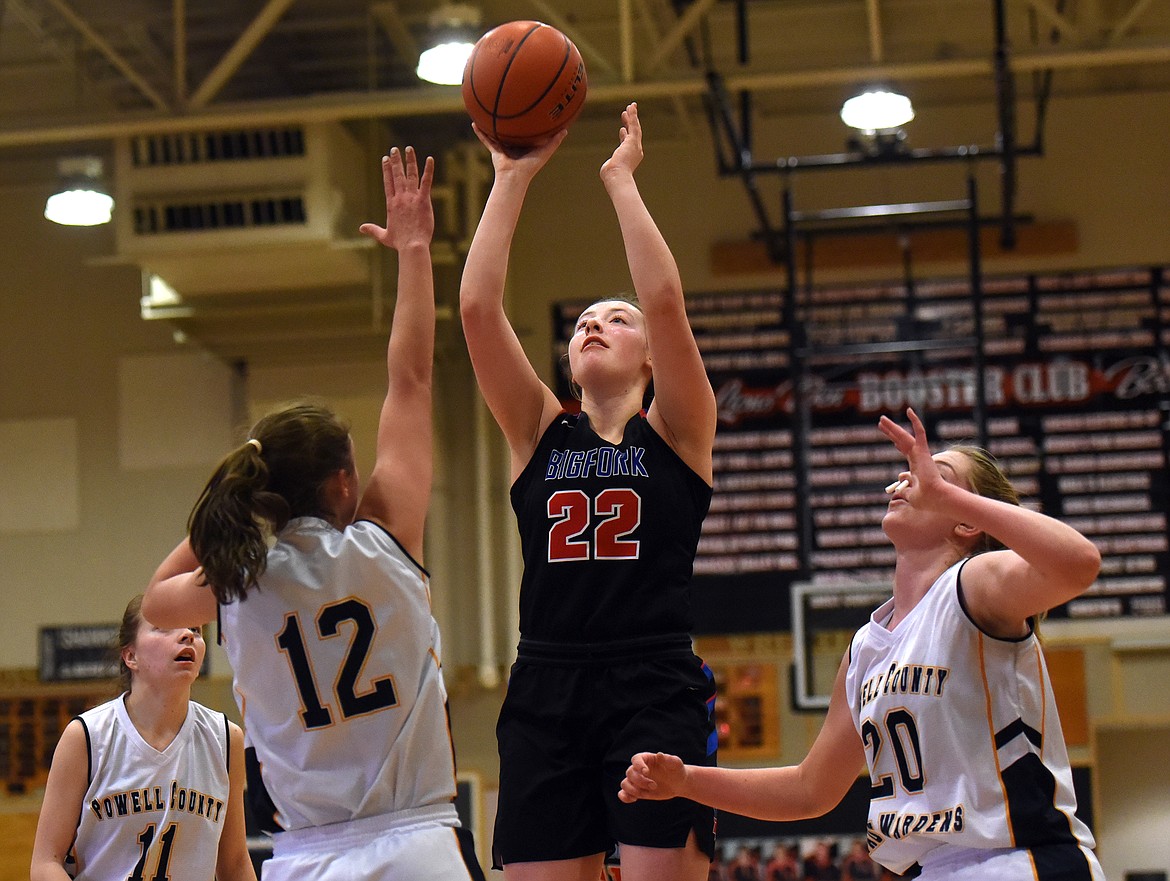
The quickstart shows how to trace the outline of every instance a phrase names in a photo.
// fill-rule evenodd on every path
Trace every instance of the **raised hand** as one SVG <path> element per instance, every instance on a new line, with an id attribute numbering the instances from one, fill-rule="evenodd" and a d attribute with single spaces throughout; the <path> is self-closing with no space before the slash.
<path id="1" fill-rule="evenodd" d="M 886 493 L 898 496 L 919 507 L 925 507 L 924 502 L 928 503 L 934 488 L 944 482 L 930 451 L 924 426 L 912 408 L 908 408 L 906 412 L 911 425 L 912 433 L 884 415 L 879 418 L 879 430 L 891 440 L 899 452 L 907 459 L 908 469 L 900 473 L 897 480 L 886 487 Z"/>
<path id="2" fill-rule="evenodd" d="M 545 165 L 568 134 L 567 128 L 553 135 L 544 143 L 527 148 L 507 146 L 493 139 L 472 123 L 473 130 L 478 138 L 491 152 L 494 171 L 497 177 L 507 173 L 518 173 L 530 179 Z"/>
<path id="3" fill-rule="evenodd" d="M 633 101 L 622 113 L 622 126 L 619 132 L 619 143 L 613 154 L 601 167 L 601 175 L 603 179 L 622 174 L 632 175 L 641 162 L 644 154 L 642 143 L 642 131 L 638 114 L 637 104 Z"/>
<path id="4" fill-rule="evenodd" d="M 686 769 L 683 762 L 677 756 L 660 753 L 645 752 L 634 755 L 618 794 L 619 799 L 626 803 L 632 803 L 640 799 L 655 800 L 664 800 L 679 796 L 686 779 Z"/>
<path id="5" fill-rule="evenodd" d="M 386 203 L 386 226 L 382 227 L 372 223 L 363 223 L 358 230 L 385 246 L 399 251 L 415 245 L 429 245 L 434 233 L 434 218 L 431 194 L 434 172 L 434 162 L 432 157 L 427 156 L 421 175 L 414 147 L 406 146 L 404 155 L 397 147 L 391 149 L 390 154 L 382 158 L 382 169 Z"/>

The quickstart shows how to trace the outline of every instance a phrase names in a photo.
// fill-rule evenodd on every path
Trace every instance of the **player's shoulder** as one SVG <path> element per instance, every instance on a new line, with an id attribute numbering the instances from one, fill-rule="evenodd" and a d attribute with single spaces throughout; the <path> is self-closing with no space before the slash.
<path id="1" fill-rule="evenodd" d="M 205 744 L 214 744 L 214 750 L 225 759 L 231 750 L 231 744 L 237 740 L 242 746 L 243 740 L 242 729 L 221 711 L 213 709 L 192 699 L 189 703 L 189 711 L 194 718 L 195 726 L 194 742 L 201 742 Z"/>
<path id="2" fill-rule="evenodd" d="M 355 521 L 345 528 L 344 541 L 353 547 L 351 552 L 364 554 L 377 553 L 386 555 L 411 569 L 424 578 L 428 575 L 427 571 L 401 544 L 388 527 L 377 520 L 367 517 Z"/>
<path id="3" fill-rule="evenodd" d="M 220 721 L 227 721 L 226 716 L 222 711 L 216 710 L 206 705 L 194 700 L 188 701 L 189 711 L 195 714 L 197 719 Z"/>
<path id="4" fill-rule="evenodd" d="M 119 696 L 87 709 L 76 715 L 73 720 L 79 722 L 82 728 L 96 727 L 109 722 L 116 718 L 123 696 Z"/>
<path id="5" fill-rule="evenodd" d="M 557 412 L 539 435 L 537 446 L 542 442 L 556 439 L 579 429 L 585 429 L 588 425 L 588 416 L 582 412 L 570 412 L 563 409 Z"/>
<path id="6" fill-rule="evenodd" d="M 66 725 L 59 739 L 59 744 L 71 746 L 80 746 L 84 748 L 88 748 L 89 736 L 88 727 L 80 715 L 71 719 Z"/>

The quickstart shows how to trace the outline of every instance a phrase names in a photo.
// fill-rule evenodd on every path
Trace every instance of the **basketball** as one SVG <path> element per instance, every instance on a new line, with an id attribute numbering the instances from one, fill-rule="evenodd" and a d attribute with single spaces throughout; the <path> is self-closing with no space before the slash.
<path id="1" fill-rule="evenodd" d="M 465 67 L 462 83 L 462 96 L 467 111 L 481 132 L 504 145 L 514 147 L 528 147 L 541 143 L 569 125 L 582 109 L 587 89 L 587 76 L 581 55 L 572 41 L 556 28 L 538 21 L 519 20 L 502 24 L 482 36 L 476 44 Z"/>

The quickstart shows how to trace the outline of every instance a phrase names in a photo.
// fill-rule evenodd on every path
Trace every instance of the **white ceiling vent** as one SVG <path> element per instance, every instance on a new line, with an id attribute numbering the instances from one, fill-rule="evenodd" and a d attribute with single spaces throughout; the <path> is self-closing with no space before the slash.
<path id="1" fill-rule="evenodd" d="M 205 294 L 270 291 L 366 283 L 369 263 L 357 232 L 363 210 L 364 179 L 378 170 L 365 167 L 358 144 L 338 123 L 322 123 L 274 127 L 160 134 L 124 139 L 116 144 L 115 222 L 118 257 L 139 264 L 145 272 L 161 277 L 183 298 Z"/>

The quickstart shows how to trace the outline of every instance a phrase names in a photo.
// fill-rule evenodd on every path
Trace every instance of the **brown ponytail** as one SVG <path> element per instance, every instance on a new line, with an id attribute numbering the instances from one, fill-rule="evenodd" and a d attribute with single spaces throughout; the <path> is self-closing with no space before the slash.
<path id="1" fill-rule="evenodd" d="M 125 609 L 113 649 L 116 653 L 120 688 L 125 692 L 130 692 L 132 688 L 132 671 L 126 666 L 123 656 L 125 650 L 135 645 L 142 618 L 141 608 L 144 595 L 139 594 L 131 598 Z"/>
<path id="2" fill-rule="evenodd" d="M 279 533 L 293 517 L 328 515 L 321 492 L 327 479 L 339 470 L 352 472 L 354 468 L 347 427 L 325 406 L 309 402 L 291 404 L 262 418 L 251 430 L 248 441 L 228 454 L 219 464 L 193 508 L 188 525 L 191 546 L 202 567 L 205 578 L 220 604 L 244 599 L 247 591 L 256 586 L 266 567 L 268 548 L 266 536 Z"/>

